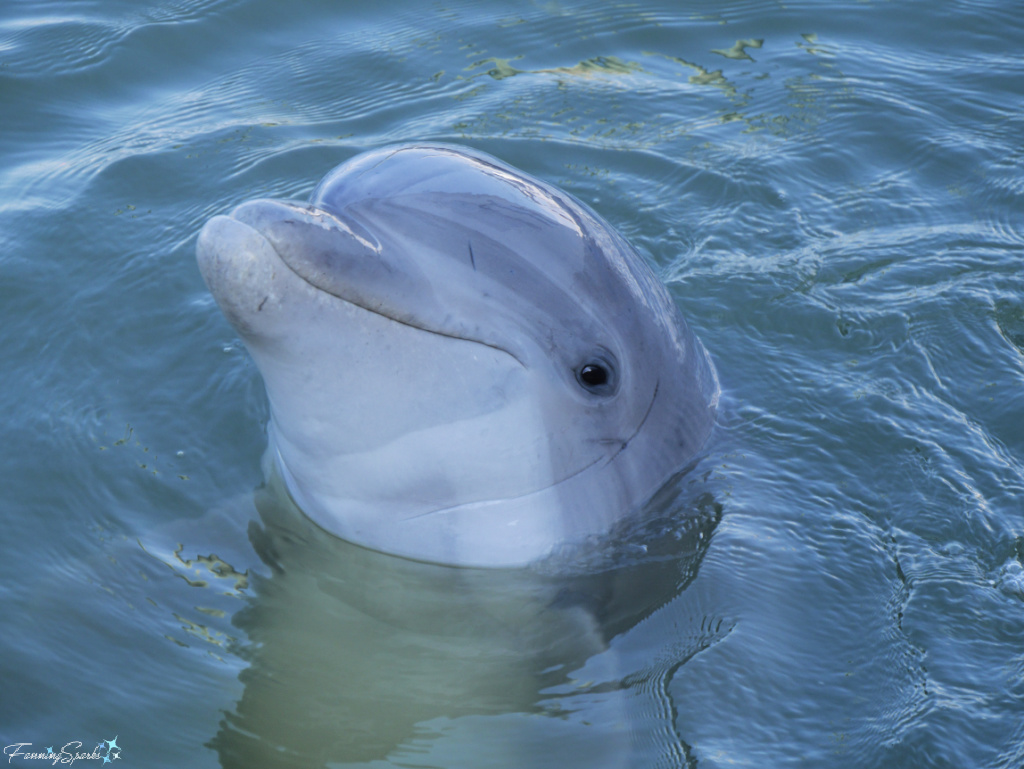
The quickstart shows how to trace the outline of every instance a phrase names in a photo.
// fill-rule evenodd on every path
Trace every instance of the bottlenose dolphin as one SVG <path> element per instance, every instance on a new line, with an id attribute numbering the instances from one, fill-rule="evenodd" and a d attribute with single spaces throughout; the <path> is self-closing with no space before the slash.
<path id="1" fill-rule="evenodd" d="M 636 251 L 597 214 L 567 193 L 483 153 L 445 144 L 391 146 L 362 154 L 333 169 L 314 190 L 309 203 L 256 199 L 208 222 L 199 235 L 197 253 L 201 272 L 213 296 L 248 348 L 264 379 L 270 405 L 269 450 L 296 504 L 322 528 L 350 542 L 409 558 L 460 566 L 519 567 L 567 546 L 605 533 L 631 515 L 702 447 L 712 426 L 720 388 L 711 361 L 666 290 Z"/>

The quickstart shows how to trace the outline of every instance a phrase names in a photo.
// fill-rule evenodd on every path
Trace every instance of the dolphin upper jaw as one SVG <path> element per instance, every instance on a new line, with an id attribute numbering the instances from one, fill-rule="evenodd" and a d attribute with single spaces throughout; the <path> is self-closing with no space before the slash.
<path id="1" fill-rule="evenodd" d="M 283 329 L 275 329 L 271 312 L 292 293 L 294 303 L 309 302 L 309 290 L 322 294 L 319 304 L 328 296 L 417 330 L 476 343 L 504 352 L 525 367 L 523 350 L 505 340 L 493 339 L 482 326 L 465 327 L 443 322 L 449 312 L 426 300 L 430 293 L 430 277 L 406 265 L 389 264 L 376 237 L 355 220 L 345 221 L 332 213 L 307 204 L 284 201 L 260 200 L 240 205 L 228 215 L 213 217 L 201 231 L 197 248 L 202 274 L 220 306 L 242 335 L 254 341 L 283 335 Z M 415 312 L 417 301 L 407 301 L 405 309 L 399 309 L 391 296 L 400 281 L 402 299 L 414 298 L 425 305 L 426 313 Z M 288 248 L 297 237 L 308 243 L 311 237 L 321 240 L 311 248 Z M 300 283 L 290 280 L 289 271 Z"/>

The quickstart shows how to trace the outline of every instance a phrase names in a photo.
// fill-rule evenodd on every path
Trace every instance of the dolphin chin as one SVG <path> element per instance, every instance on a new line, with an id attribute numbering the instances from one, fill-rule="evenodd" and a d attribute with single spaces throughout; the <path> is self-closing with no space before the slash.
<path id="1" fill-rule="evenodd" d="M 447 145 L 403 145 L 357 155 L 328 174 L 307 202 L 256 200 L 210 220 L 199 235 L 197 256 L 204 279 L 225 315 L 243 339 L 264 378 L 270 405 L 269 451 L 298 507 L 327 531 L 360 545 L 416 559 L 456 565 L 499 567 L 526 565 L 566 545 L 605 533 L 632 514 L 700 449 L 712 428 L 719 390 L 710 358 L 646 263 L 604 220 L 574 198 L 483 153 Z"/>

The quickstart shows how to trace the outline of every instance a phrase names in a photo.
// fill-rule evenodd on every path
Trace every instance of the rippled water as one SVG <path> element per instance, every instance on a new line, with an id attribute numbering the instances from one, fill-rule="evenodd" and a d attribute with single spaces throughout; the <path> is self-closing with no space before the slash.
<path id="1" fill-rule="evenodd" d="M 0 741 L 36 750 L 116 738 L 127 766 L 567 766 L 680 766 L 1021 767 L 1024 763 L 1024 296 L 1024 12 L 1018 2 L 688 3 L 553 3 L 354 5 L 243 0 L 15 0 L 0 7 L 0 314 L 3 359 L 3 557 L 0 561 Z M 411 565 L 353 550 L 313 529 L 260 485 L 266 409 L 257 372 L 203 287 L 193 256 L 195 233 L 207 218 L 253 196 L 305 196 L 330 167 L 364 149 L 412 139 L 464 142 L 570 190 L 616 225 L 657 267 L 715 360 L 724 389 L 719 425 L 698 467 L 671 489 L 674 512 L 649 549 L 570 587 L 539 573 L 500 580 Z"/>

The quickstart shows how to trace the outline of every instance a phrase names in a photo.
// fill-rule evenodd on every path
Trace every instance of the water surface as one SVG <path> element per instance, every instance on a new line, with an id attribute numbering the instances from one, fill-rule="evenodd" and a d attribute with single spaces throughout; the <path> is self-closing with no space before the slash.
<path id="1" fill-rule="evenodd" d="M 0 743 L 45 747 L 114 739 L 131 766 L 686 766 L 1013 767 L 1024 766 L 1024 61 L 1024 11 L 1016 2 L 624 3 L 287 4 L 263 0 L 16 0 L 0 8 L 0 315 L 3 360 L 3 557 L 0 561 Z M 202 222 L 253 196 L 305 197 L 328 169 L 366 148 L 417 140 L 463 142 L 564 187 L 609 219 L 651 260 L 715 360 L 724 390 L 718 428 L 696 468 L 668 492 L 674 511 L 647 553 L 627 557 L 605 592 L 520 578 L 498 584 L 373 558 L 323 536 L 261 490 L 266 405 L 257 372 L 203 287 L 192 252 Z M 480 611 L 522 631 L 520 646 L 474 621 Z"/>

